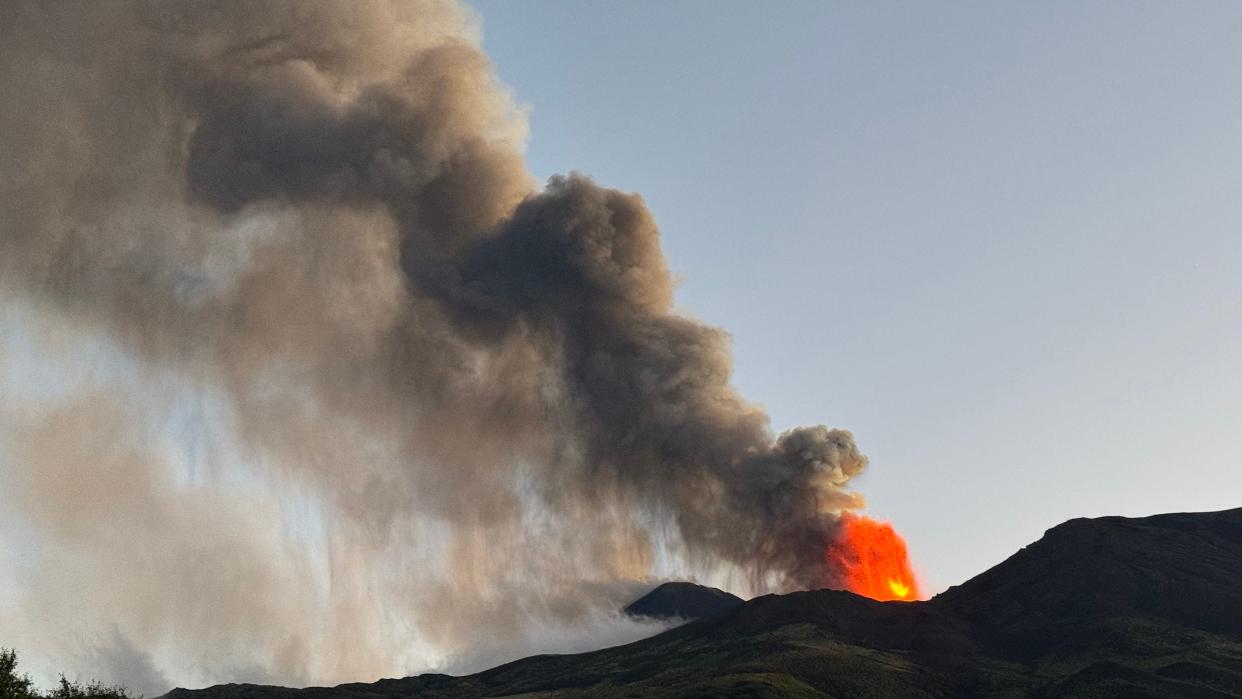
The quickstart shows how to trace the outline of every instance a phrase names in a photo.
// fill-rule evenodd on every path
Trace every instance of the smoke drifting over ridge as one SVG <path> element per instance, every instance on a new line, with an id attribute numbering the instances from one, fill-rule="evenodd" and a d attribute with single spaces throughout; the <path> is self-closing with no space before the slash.
<path id="1" fill-rule="evenodd" d="M 104 389 L 70 386 L 47 405 L 6 408 L 4 419 L 20 444 L 7 460 L 13 505 L 44 546 L 59 552 L 25 571 L 23 609 L 87 608 L 125 644 L 174 647 L 168 657 L 234 658 L 260 667 L 197 668 L 205 678 L 316 681 L 393 674 L 419 646 L 452 655 L 484 627 L 496 637 L 520 637 L 531 618 L 571 623 L 630 594 L 626 583 L 663 572 L 733 571 L 757 591 L 827 586 L 839 582 L 824 553 L 841 511 L 862 505 L 844 486 L 867 464 L 847 432 L 812 426 L 773 436 L 765 413 L 731 388 L 728 340 L 724 332 L 677 314 L 657 228 L 639 196 L 607 189 L 576 173 L 536 189 L 521 160 L 525 121 L 490 72 L 469 17 L 451 2 L 1 3 L 0 12 L 0 292 L 37 312 L 34 344 L 72 364 L 76 345 L 107 340 L 132 370 Z M 201 467 L 178 462 L 177 449 L 161 447 L 169 414 L 196 402 L 221 427 Z M 89 590 L 53 582 L 66 572 L 105 582 Z"/>

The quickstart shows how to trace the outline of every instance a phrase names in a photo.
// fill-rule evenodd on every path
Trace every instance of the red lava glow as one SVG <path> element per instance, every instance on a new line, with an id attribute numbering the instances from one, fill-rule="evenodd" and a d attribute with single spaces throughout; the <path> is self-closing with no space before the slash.
<path id="1" fill-rule="evenodd" d="M 841 571 L 843 584 L 846 590 L 880 601 L 909 601 L 919 599 L 918 585 L 911 568 L 905 542 L 889 523 L 846 512 L 840 519 L 840 528 L 837 538 L 828 544 L 826 553 L 829 565 L 834 569 Z"/>

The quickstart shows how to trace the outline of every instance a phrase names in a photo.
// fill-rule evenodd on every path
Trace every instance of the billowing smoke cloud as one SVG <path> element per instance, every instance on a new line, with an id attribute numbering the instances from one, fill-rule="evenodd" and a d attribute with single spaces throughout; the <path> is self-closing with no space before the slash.
<path id="1" fill-rule="evenodd" d="M 735 393 L 726 333 L 674 312 L 672 284 L 653 219 L 639 196 L 607 189 L 576 173 L 536 188 L 521 162 L 525 120 L 490 72 L 468 13 L 448 2 L 240 2 L 0 3 L 0 290 L 31 326 L 21 332 L 41 361 L 75 365 L 81 343 L 109 344 L 120 358 L 37 400 L 28 382 L 10 377 L 4 419 L 17 445 L 4 461 L 12 506 L 41 543 L 23 575 L 28 596 L 9 606 L 71 621 L 76 609 L 158 658 L 172 678 L 235 679 L 247 662 L 274 681 L 322 681 L 400 672 L 428 659 L 460 657 L 483 631 L 494 641 L 609 614 L 638 581 L 662 574 L 728 575 L 751 592 L 836 583 L 823 551 L 840 511 L 862 505 L 844 486 L 867 464 L 847 432 L 812 426 L 773 436 L 764 412 Z M 169 417 L 189 406 L 193 437 L 169 438 Z M 64 573 L 108 584 L 66 584 Z"/>

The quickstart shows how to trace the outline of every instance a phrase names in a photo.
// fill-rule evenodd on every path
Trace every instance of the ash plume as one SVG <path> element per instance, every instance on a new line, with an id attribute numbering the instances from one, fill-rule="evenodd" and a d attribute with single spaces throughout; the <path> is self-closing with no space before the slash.
<path id="1" fill-rule="evenodd" d="M 196 677 L 215 680 L 249 661 L 282 682 L 352 679 L 402 671 L 420 659 L 454 657 L 484 628 L 496 639 L 520 638 L 527 620 L 566 625 L 619 607 L 625 583 L 662 574 L 733 574 L 754 592 L 834 585 L 824 551 L 841 511 L 862 505 L 846 484 L 867 465 L 848 432 L 808 426 L 774 436 L 765 413 L 733 390 L 727 334 L 677 313 L 657 227 L 641 199 L 572 173 L 536 187 L 522 161 L 525 119 L 490 70 L 470 14 L 450 2 L 6 2 L 0 11 L 0 292 L 37 353 L 0 347 L 0 362 L 77 364 L 83 344 L 108 343 L 123 360 L 105 362 L 107 379 L 78 368 L 53 398 L 10 378 L 3 422 L 20 444 L 5 462 L 9 501 L 50 553 L 21 573 L 26 606 L 58 619 L 83 606 L 178 678 L 178 659 L 197 658 Z M 168 417 L 189 404 L 214 420 L 191 459 L 182 440 L 168 447 Z M 0 618 L 42 640 L 51 633 L 0 608 Z M 66 574 L 110 581 L 90 590 L 63 582 Z"/>

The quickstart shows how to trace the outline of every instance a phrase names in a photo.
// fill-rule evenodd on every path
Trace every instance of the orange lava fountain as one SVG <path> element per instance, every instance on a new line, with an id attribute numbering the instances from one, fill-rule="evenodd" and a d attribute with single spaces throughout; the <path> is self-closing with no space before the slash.
<path id="1" fill-rule="evenodd" d="M 828 544 L 826 554 L 830 566 L 841 572 L 843 585 L 848 591 L 880 601 L 911 601 L 919 598 L 918 585 L 911 568 L 905 542 L 889 523 L 850 513 L 841 515 L 839 534 L 836 539 Z"/>

